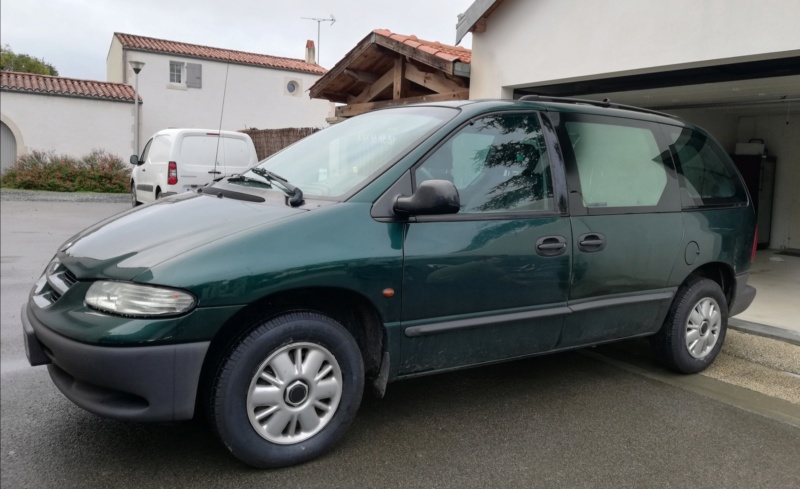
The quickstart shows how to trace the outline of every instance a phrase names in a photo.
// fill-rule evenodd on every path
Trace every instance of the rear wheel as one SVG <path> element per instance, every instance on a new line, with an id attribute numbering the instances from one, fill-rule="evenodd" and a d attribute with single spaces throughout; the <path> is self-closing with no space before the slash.
<path id="1" fill-rule="evenodd" d="M 155 194 L 155 200 L 157 200 L 161 199 L 161 192 L 160 188 L 157 188 Z"/>
<path id="2" fill-rule="evenodd" d="M 207 402 L 209 418 L 217 434 L 232 454 L 247 464 L 261 468 L 277 467 L 301 463 L 317 457 L 329 450 L 348 428 L 360 404 L 364 381 L 363 362 L 356 342 L 347 330 L 331 318 L 312 312 L 296 312 L 257 322 L 252 330 L 237 342 L 220 364 Z"/>
<path id="3" fill-rule="evenodd" d="M 728 316 L 727 302 L 719 285 L 713 281 L 702 277 L 691 281 L 679 289 L 666 320 L 661 329 L 652 339 L 659 359 L 668 367 L 681 373 L 697 373 L 708 367 L 718 355 L 722 347 L 726 333 Z"/>

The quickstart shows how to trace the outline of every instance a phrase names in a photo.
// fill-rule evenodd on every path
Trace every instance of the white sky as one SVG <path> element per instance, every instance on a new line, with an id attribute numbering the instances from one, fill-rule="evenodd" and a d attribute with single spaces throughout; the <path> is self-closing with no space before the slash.
<path id="1" fill-rule="evenodd" d="M 457 15 L 465 11 L 475 0 L 230 0 L 220 1 L 198 0 L 1 0 L 0 5 L 0 43 L 10 45 L 15 52 L 28 54 L 53 64 L 62 76 L 98 80 L 106 79 L 106 58 L 113 31 L 183 42 L 271 55 L 304 59 L 306 39 L 317 41 L 317 23 L 300 17 L 336 18 L 335 24 L 321 23 L 320 64 L 329 69 L 374 28 L 385 28 L 394 32 L 449 44 L 454 44 Z M 460 45 L 470 48 L 471 36 L 467 36 Z"/>

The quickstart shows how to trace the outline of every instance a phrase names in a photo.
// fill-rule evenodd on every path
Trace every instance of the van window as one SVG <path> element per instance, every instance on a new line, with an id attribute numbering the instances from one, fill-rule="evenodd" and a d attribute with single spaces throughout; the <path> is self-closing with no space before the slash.
<path id="1" fill-rule="evenodd" d="M 554 209 L 549 160 L 537 113 L 520 114 L 520 113 L 487 116 L 477 120 L 464 127 L 453 137 L 431 154 L 415 172 L 416 185 L 426 180 L 443 179 L 453 182 L 458 190 L 461 202 L 461 213 L 479 213 L 521 211 L 542 211 Z"/>
<path id="2" fill-rule="evenodd" d="M 584 206 L 588 208 L 607 208 L 650 207 L 658 205 L 667 188 L 668 176 L 654 130 L 646 125 L 639 126 L 626 120 L 609 118 L 591 120 L 575 120 L 564 122 L 574 157 L 581 188 Z"/>
<path id="3" fill-rule="evenodd" d="M 186 164 L 213 167 L 215 163 L 215 159 L 217 154 L 219 138 L 218 136 L 199 135 L 188 135 L 183 138 L 180 151 L 181 159 L 181 163 Z M 216 160 L 221 164 L 224 163 L 220 154 L 220 158 Z M 219 148 L 220 152 L 223 148 Z"/>
<path id="4" fill-rule="evenodd" d="M 222 141 L 224 148 L 224 155 L 226 166 L 245 167 L 249 166 L 252 153 L 246 141 L 241 139 L 228 137 L 223 137 Z"/>
<path id="5" fill-rule="evenodd" d="M 164 135 L 154 137 L 150 150 L 149 155 L 152 162 L 161 163 L 167 162 L 171 156 L 169 154 L 171 146 L 169 136 Z"/>
<path id="6" fill-rule="evenodd" d="M 672 149 L 678 161 L 681 176 L 680 181 L 682 189 L 682 203 L 684 207 L 696 207 L 747 204 L 747 196 L 738 174 L 728 156 L 715 142 L 700 132 L 672 126 L 664 126 Z"/>

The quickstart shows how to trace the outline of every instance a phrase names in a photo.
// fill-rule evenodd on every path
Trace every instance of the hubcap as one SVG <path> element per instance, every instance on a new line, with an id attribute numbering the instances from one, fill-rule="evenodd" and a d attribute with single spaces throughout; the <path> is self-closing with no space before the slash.
<path id="1" fill-rule="evenodd" d="M 334 356 L 324 347 L 311 343 L 295 343 L 283 347 L 271 354 L 258 368 L 250 384 L 247 400 L 247 413 L 252 426 L 260 436 L 275 444 L 294 444 L 308 439 L 324 428 L 330 421 L 335 413 L 341 399 L 343 382 L 341 370 Z"/>
<path id="2" fill-rule="evenodd" d="M 706 297 L 697 302 L 689 315 L 686 326 L 686 346 L 689 353 L 693 358 L 702 359 L 706 357 L 713 349 L 718 341 L 722 323 L 722 316 L 717 302 L 712 298 Z"/>

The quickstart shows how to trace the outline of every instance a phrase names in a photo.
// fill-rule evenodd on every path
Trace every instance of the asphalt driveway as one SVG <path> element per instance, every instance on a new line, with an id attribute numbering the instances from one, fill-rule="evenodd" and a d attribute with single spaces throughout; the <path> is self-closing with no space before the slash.
<path id="1" fill-rule="evenodd" d="M 44 367 L 30 368 L 24 357 L 19 311 L 29 289 L 60 244 L 82 228 L 127 208 L 126 204 L 27 202 L 2 202 L 2 315 L 0 323 L 0 442 L 0 485 L 4 487 L 179 487 L 183 486 L 256 487 L 800 487 L 800 428 L 598 361 L 580 353 L 560 354 L 390 384 L 384 400 L 366 397 L 354 424 L 341 443 L 327 456 L 302 466 L 272 471 L 251 470 L 231 457 L 201 421 L 150 425 L 105 420 L 75 407 L 54 388 Z"/>

